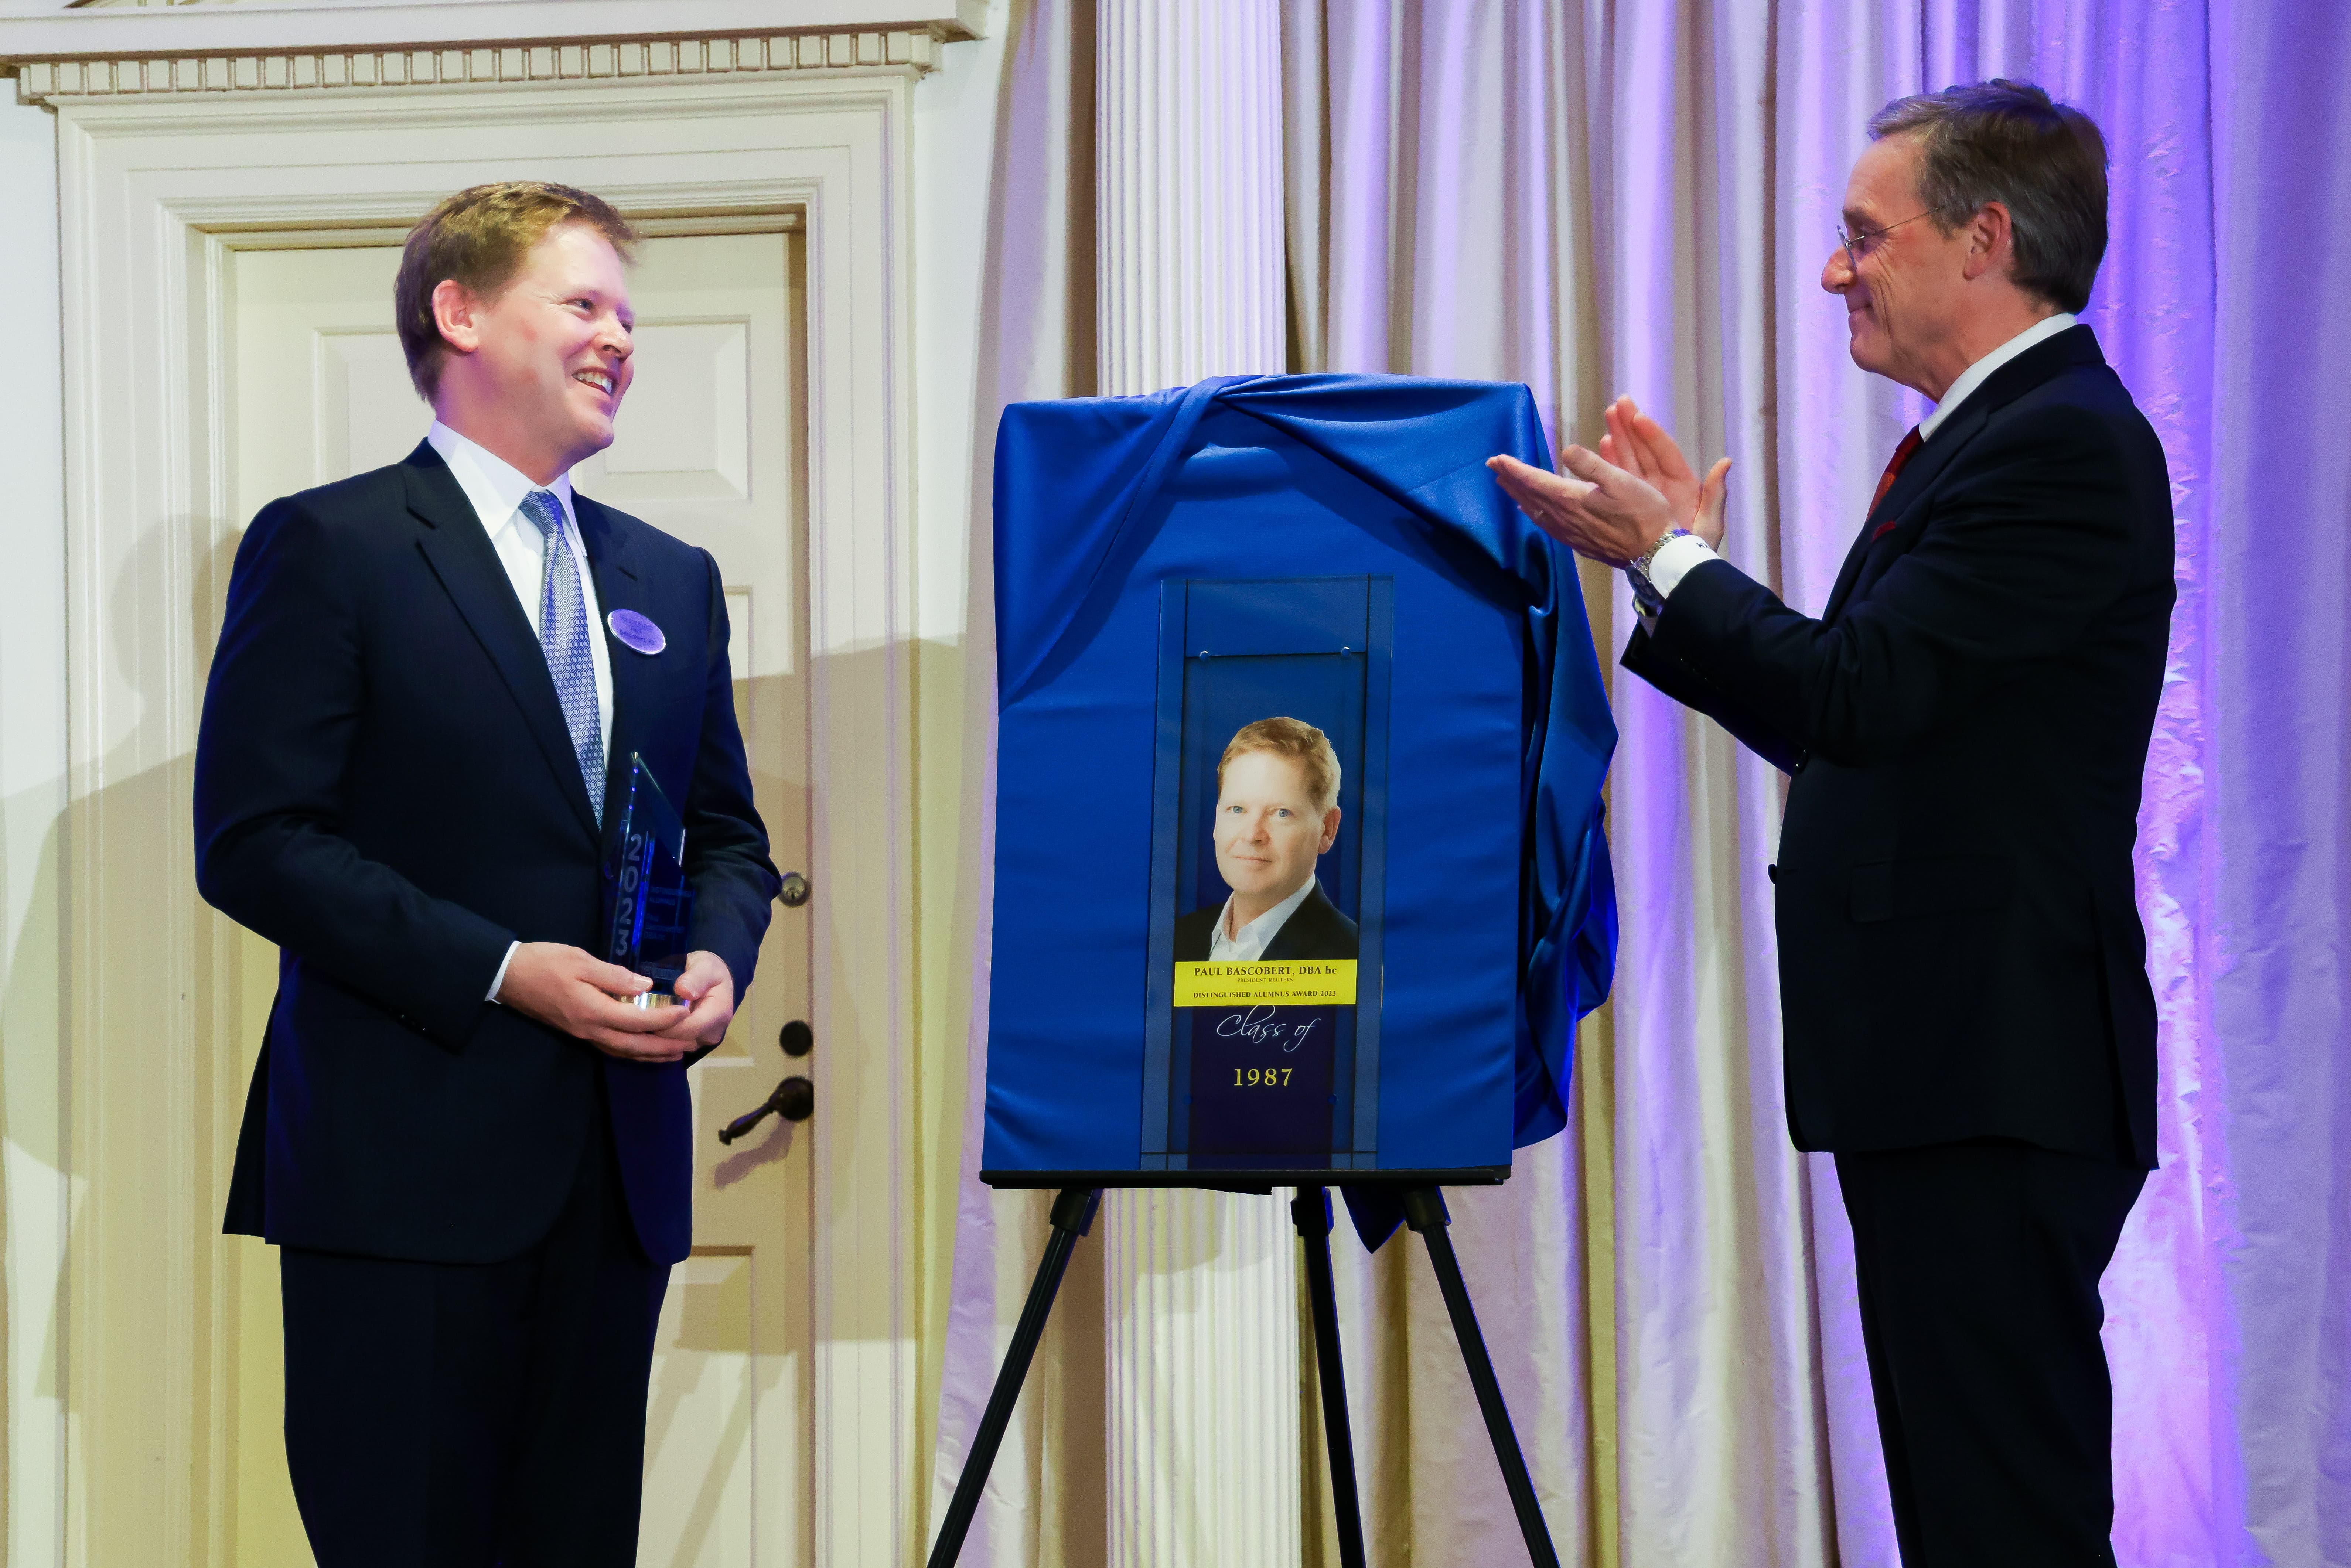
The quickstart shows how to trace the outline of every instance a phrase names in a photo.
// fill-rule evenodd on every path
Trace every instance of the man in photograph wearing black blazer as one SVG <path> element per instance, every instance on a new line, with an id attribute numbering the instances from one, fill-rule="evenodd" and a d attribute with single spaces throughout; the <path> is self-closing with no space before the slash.
<path id="1" fill-rule="evenodd" d="M 1530 517 L 1582 554 L 1627 570 L 1641 616 L 1623 664 L 1792 775 L 1775 868 L 1788 1116 L 1799 1148 L 1832 1151 L 1854 1231 L 1861 1312 L 1896 1528 L 1906 1568 L 2112 1564 L 2111 1389 L 2101 1344 L 2099 1280 L 2155 1156 L 2156 1016 L 2132 886 L 2136 816 L 2174 604 L 2172 519 L 2164 453 L 2086 326 L 2077 323 L 2106 243 L 2105 142 L 2087 118 L 2026 85 L 1994 81 L 1896 101 L 1873 120 L 1822 284 L 1846 303 L 1853 361 L 1934 400 L 1936 410 L 1899 444 L 1820 618 L 1805 617 L 1720 557 L 1727 462 L 1698 479 L 1665 433 L 1625 399 L 1611 408 L 1600 453 L 1568 447 L 1559 477 L 1498 457 L 1490 465 Z"/>
<path id="2" fill-rule="evenodd" d="M 1250 723 L 1237 732 L 1219 758 L 1212 845 L 1218 870 L 1229 891 L 1227 900 L 1180 915 L 1173 928 L 1176 962 L 1312 961 L 1358 958 L 1359 927 L 1327 899 L 1314 873 L 1318 861 L 1335 842 L 1342 814 L 1337 803 L 1342 772 L 1335 752 L 1322 730 L 1292 717 L 1272 717 Z"/>
<path id="3" fill-rule="evenodd" d="M 426 439 L 402 463 L 270 503 L 238 549 L 198 741 L 193 803 L 199 884 L 207 901 L 280 947 L 279 986 L 239 1140 L 226 1227 L 280 1247 L 288 1460 L 295 1493 L 320 1568 L 581 1567 L 634 1563 L 650 1355 L 669 1268 L 689 1251 L 692 1172 L 686 1065 L 720 1040 L 748 985 L 777 886 L 734 715 L 722 580 L 709 555 L 570 491 L 570 468 L 608 444 L 632 374 L 627 224 L 602 200 L 564 186 L 521 183 L 474 188 L 444 201 L 408 238 L 394 300 L 412 378 L 436 414 Z M 638 755 L 684 818 L 693 952 L 668 1008 L 631 1005 L 648 982 L 597 958 L 603 817 Z"/>

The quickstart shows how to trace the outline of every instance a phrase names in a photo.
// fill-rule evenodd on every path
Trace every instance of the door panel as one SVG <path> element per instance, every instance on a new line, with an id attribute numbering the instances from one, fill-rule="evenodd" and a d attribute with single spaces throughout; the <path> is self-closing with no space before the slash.
<path id="1" fill-rule="evenodd" d="M 769 1120 L 730 1148 L 717 1143 L 717 1129 L 764 1101 L 791 1064 L 777 1044 L 784 1023 L 810 1017 L 809 912 L 778 907 L 752 989 L 724 1044 L 695 1070 L 696 1178 L 694 1255 L 674 1272 L 662 1322 L 649 1407 L 643 1563 L 667 1568 L 801 1568 L 810 1561 L 812 1480 L 810 1330 L 812 1124 Z M 801 367 L 803 305 L 797 234 L 668 235 L 644 243 L 632 278 L 638 370 L 611 447 L 574 472 L 578 488 L 710 551 L 721 565 L 731 626 L 736 701 L 760 805 L 780 867 L 804 869 L 810 850 Z M 393 246 L 238 251 L 231 282 L 234 314 L 233 515 L 246 518 L 272 497 L 401 459 L 421 439 L 431 415 L 411 390 L 392 319 Z M 275 1255 L 258 1243 L 240 1242 L 237 1561 L 304 1562 L 277 1432 L 282 1405 Z M 250 936 L 244 1010 L 248 1073 L 272 986 L 269 949 Z"/>

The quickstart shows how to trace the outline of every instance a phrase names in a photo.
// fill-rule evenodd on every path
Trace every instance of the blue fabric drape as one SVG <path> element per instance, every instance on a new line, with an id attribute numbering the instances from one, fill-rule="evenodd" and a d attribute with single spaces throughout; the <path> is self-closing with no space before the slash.
<path id="1" fill-rule="evenodd" d="M 1482 464 L 1499 451 L 1549 467 L 1548 446 L 1532 398 L 1523 386 L 1382 376 L 1226 377 L 1146 396 L 1019 403 L 1008 408 L 998 432 L 995 503 L 999 706 L 1008 710 L 1047 686 L 1099 630 L 1166 512 L 1152 505 L 1212 411 L 1238 412 L 1315 454 L 1405 508 L 1422 552 L 1475 594 L 1519 617 L 1524 652 L 1520 814 L 1525 852 L 1520 891 L 1513 1145 L 1523 1147 L 1563 1128 L 1575 1023 L 1605 998 L 1612 976 L 1617 920 L 1599 792 L 1616 740 L 1572 560 L 1509 503 Z"/>

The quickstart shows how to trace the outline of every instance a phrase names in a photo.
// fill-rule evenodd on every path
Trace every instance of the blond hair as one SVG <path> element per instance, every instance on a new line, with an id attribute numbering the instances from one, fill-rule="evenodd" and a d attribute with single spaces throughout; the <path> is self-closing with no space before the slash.
<path id="1" fill-rule="evenodd" d="M 429 403 L 434 397 L 446 346 L 435 319 L 432 297 L 442 280 L 455 281 L 478 298 L 492 299 L 510 283 L 528 253 L 549 230 L 565 222 L 585 222 L 611 243 L 624 262 L 631 260 L 638 235 L 618 212 L 600 197 L 569 186 L 544 182 L 512 181 L 470 187 L 444 200 L 408 235 L 395 286 L 395 320 L 413 386 Z"/>
<path id="2" fill-rule="evenodd" d="M 1328 737 L 1319 728 L 1290 717 L 1271 717 L 1249 723 L 1236 733 L 1225 749 L 1217 766 L 1217 782 L 1221 790 L 1225 769 L 1238 755 L 1262 750 L 1288 758 L 1298 764 L 1309 794 L 1318 810 L 1326 812 L 1336 805 L 1342 780 L 1341 765 Z"/>

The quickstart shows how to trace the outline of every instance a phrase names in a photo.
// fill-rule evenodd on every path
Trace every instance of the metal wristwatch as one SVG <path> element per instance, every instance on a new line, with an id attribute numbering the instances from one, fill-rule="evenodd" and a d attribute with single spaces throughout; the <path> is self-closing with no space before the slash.
<path id="1" fill-rule="evenodd" d="M 1639 557 L 1626 564 L 1625 571 L 1632 588 L 1636 606 L 1642 614 L 1653 617 L 1662 612 L 1665 601 L 1649 578 L 1648 570 L 1656 556 L 1666 544 L 1677 538 L 1694 537 L 1689 529 L 1675 527 L 1660 537 Z"/>

